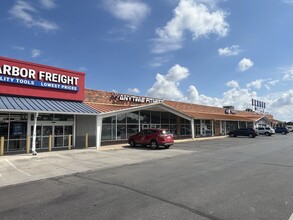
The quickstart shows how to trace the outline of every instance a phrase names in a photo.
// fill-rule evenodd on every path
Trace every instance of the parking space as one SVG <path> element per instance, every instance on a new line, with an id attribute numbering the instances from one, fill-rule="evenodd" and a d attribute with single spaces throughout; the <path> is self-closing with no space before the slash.
<path id="1" fill-rule="evenodd" d="M 210 152 L 227 149 L 232 149 L 240 152 L 243 146 L 253 146 L 249 151 L 253 151 L 254 147 L 258 149 L 264 147 L 272 146 L 272 141 L 277 141 L 281 148 L 280 142 L 285 141 L 292 141 L 293 135 L 290 133 L 286 135 L 277 134 L 272 136 L 257 136 L 256 138 L 240 137 L 235 138 L 227 137 L 206 139 L 202 139 L 195 141 L 179 141 L 169 149 L 164 149 L 154 150 L 144 147 L 130 147 L 127 145 L 108 147 L 105 149 L 98 150 L 94 148 L 74 150 L 69 151 L 43 152 L 36 156 L 29 155 L 25 154 L 4 156 L 0 158 L 0 187 L 20 183 L 53 177 L 95 170 L 100 170 L 129 165 L 145 162 L 164 159 L 184 155 L 197 153 Z"/>

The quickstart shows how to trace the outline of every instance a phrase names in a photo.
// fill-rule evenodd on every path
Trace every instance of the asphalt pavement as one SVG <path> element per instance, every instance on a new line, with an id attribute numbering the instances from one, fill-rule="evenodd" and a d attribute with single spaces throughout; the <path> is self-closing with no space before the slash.
<path id="1" fill-rule="evenodd" d="M 260 219 L 289 219 L 293 211 L 293 133 L 287 135 L 261 136 L 254 138 L 239 137 L 192 142 L 178 143 L 172 148 L 167 150 L 151 150 L 144 148 L 128 148 L 99 152 L 93 149 L 81 150 L 78 159 L 76 168 L 65 175 L 42 179 L 14 185 L 7 185 L 0 188 L 0 213 L 1 219 L 163 219 L 241 219 L 249 220 Z M 72 155 L 52 155 L 57 152 L 50 153 L 53 158 L 44 158 L 36 157 L 31 160 L 40 161 L 40 169 L 45 166 L 57 169 L 68 169 L 67 165 L 68 161 L 75 160 L 76 154 L 72 150 Z M 5 160 L 1 158 L 1 171 L 4 165 L 17 175 L 23 175 L 27 174 L 34 176 L 26 164 L 17 164 L 8 158 L 15 168 Z M 100 167 L 104 163 L 109 164 L 117 164 L 106 167 Z M 2 175 L 0 182 L 4 179 Z M 91 154 L 87 153 L 92 150 Z"/>

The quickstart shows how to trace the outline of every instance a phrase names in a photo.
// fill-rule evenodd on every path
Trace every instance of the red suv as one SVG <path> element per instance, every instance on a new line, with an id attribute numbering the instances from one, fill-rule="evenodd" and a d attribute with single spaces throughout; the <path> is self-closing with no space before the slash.
<path id="1" fill-rule="evenodd" d="M 136 146 L 136 144 L 143 145 L 150 145 L 151 148 L 156 149 L 160 146 L 164 146 L 166 149 L 170 147 L 170 146 L 174 144 L 174 141 L 173 136 L 168 130 L 164 129 L 157 129 L 153 128 L 155 129 L 146 129 L 136 134 L 129 137 L 128 142 L 130 145 L 131 146 Z"/>

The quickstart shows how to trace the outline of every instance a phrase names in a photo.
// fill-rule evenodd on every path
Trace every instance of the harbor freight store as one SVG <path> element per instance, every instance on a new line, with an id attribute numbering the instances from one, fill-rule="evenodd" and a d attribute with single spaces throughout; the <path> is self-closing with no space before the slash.
<path id="1" fill-rule="evenodd" d="M 99 147 L 105 144 L 126 141 L 129 136 L 145 128 L 167 128 L 173 133 L 175 138 L 194 138 L 208 136 L 226 135 L 230 131 L 242 127 L 272 126 L 277 122 L 272 115 L 257 114 L 253 112 L 237 111 L 232 108 L 221 108 L 159 99 L 141 96 L 136 96 L 96 90 L 85 89 L 85 74 L 78 72 L 6 58 L 0 56 L 0 136 L 4 138 L 4 152 L 24 152 L 28 144 L 32 152 L 39 150 L 47 150 L 50 146 L 54 149 L 67 147 L 71 142 L 73 147 Z"/>
<path id="2" fill-rule="evenodd" d="M 95 130 L 95 123 L 97 111 L 83 103 L 84 95 L 84 85 L 85 77 L 84 73 L 77 72 L 53 67 L 0 57 L 0 136 L 4 138 L 4 152 L 25 151 L 28 143 L 33 153 L 38 149 L 48 149 L 49 145 L 53 148 L 61 148 L 68 145 L 69 141 L 74 146 L 83 145 L 87 126 Z M 95 145 L 95 133 L 89 133 L 88 137 L 89 142 Z"/>

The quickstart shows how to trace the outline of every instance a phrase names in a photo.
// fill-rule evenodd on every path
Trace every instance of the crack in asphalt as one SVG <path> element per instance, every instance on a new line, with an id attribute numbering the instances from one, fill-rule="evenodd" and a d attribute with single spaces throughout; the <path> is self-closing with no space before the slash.
<path id="1" fill-rule="evenodd" d="M 113 186 L 121 188 L 132 191 L 133 192 L 138 193 L 145 196 L 161 201 L 175 206 L 186 210 L 205 218 L 212 220 L 222 220 L 222 219 L 212 215 L 190 207 L 179 203 L 173 202 L 157 196 L 144 192 L 128 186 L 115 183 L 108 182 L 95 179 L 88 177 L 83 176 L 78 174 L 77 174 L 73 176 L 75 176 L 79 178 L 88 180 L 96 182 L 101 184 Z"/>

